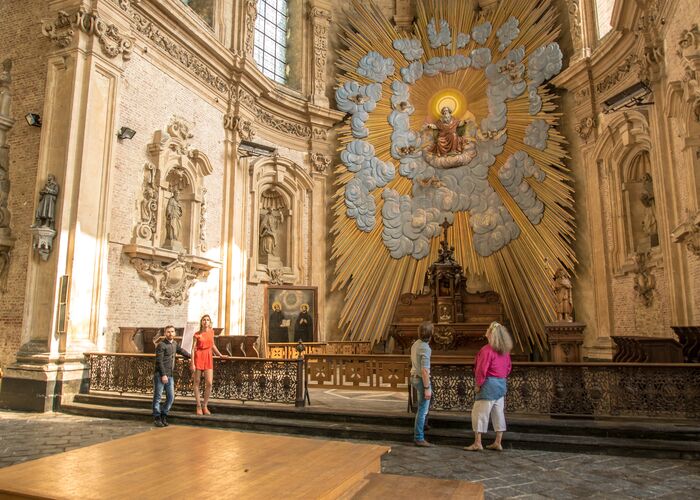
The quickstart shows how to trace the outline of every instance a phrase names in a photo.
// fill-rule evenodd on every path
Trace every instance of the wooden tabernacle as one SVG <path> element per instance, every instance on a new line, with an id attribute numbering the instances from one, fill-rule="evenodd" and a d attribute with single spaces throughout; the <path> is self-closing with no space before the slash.
<path id="1" fill-rule="evenodd" d="M 401 353 L 407 353 L 417 336 L 418 326 L 425 321 L 431 321 L 435 324 L 433 337 L 431 344 L 435 354 L 458 355 L 473 357 L 486 342 L 485 332 L 492 321 L 506 323 L 502 304 L 499 295 L 492 291 L 470 292 L 461 265 L 454 260 L 454 247 L 449 246 L 447 239 L 447 230 L 450 225 L 445 222 L 443 226 L 444 232 L 437 259 L 428 269 L 425 278 L 424 292 L 419 294 L 408 293 L 401 295 L 395 309 L 388 336 L 393 338 Z"/>
<path id="2" fill-rule="evenodd" d="M 273 498 L 310 498 L 319 499 L 352 498 L 363 486 L 369 490 L 361 498 L 381 498 L 375 494 L 385 490 L 372 473 L 380 472 L 382 455 L 391 451 L 387 446 L 228 431 L 193 427 L 170 426 L 0 469 L 0 498 L 202 498 L 268 499 Z M 469 491 L 475 494 L 469 498 L 483 498 L 483 486 L 479 484 L 467 489 L 456 480 L 453 485 L 439 484 L 439 488 L 462 492 Z M 430 483 L 432 479 L 411 478 L 414 483 L 422 481 Z M 431 485 L 423 485 L 421 491 L 431 491 Z"/>

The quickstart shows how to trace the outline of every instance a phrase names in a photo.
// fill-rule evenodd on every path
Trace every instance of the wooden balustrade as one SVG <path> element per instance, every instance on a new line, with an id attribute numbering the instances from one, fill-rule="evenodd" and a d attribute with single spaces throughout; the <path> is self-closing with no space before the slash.
<path id="1" fill-rule="evenodd" d="M 304 355 L 336 355 L 368 355 L 371 351 L 371 343 L 364 341 L 329 341 L 327 342 L 312 342 L 304 343 Z M 268 357 L 275 359 L 296 359 L 298 356 L 297 343 L 268 343 Z"/>

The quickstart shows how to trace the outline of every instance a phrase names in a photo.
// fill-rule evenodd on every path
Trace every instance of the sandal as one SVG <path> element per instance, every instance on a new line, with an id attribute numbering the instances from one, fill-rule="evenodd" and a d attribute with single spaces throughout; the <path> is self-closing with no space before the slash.
<path id="1" fill-rule="evenodd" d="M 196 415 L 203 415 L 202 407 L 198 406 L 196 408 Z"/>
<path id="2" fill-rule="evenodd" d="M 494 443 L 491 444 L 486 446 L 485 448 L 490 450 L 503 451 L 502 445 Z"/>
<path id="3" fill-rule="evenodd" d="M 471 445 L 463 448 L 465 451 L 482 451 L 483 449 L 483 447 L 478 445 L 474 443 L 474 444 Z"/>
<path id="4" fill-rule="evenodd" d="M 206 415 L 211 415 L 211 413 L 207 406 L 204 406 L 203 411 L 205 416 Z"/>

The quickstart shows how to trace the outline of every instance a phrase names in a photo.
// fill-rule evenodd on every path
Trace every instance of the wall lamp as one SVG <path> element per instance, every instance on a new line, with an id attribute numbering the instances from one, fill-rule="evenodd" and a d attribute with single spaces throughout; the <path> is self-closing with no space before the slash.
<path id="1" fill-rule="evenodd" d="M 28 125 L 36 127 L 40 127 L 42 126 L 41 117 L 40 115 L 33 113 L 29 113 L 25 115 L 26 122 L 27 120 Z"/>
<path id="2" fill-rule="evenodd" d="M 136 133 L 136 131 L 130 128 L 126 127 L 121 127 L 118 132 L 117 135 L 118 139 L 121 140 L 127 139 L 129 140 L 133 138 Z"/>

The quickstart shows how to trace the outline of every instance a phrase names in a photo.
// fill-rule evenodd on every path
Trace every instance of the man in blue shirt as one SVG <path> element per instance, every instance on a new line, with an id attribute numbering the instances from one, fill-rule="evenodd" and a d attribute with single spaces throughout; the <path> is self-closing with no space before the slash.
<path id="1" fill-rule="evenodd" d="M 433 333 L 433 324 L 430 322 L 424 322 L 419 326 L 418 333 L 419 339 L 411 346 L 411 382 L 417 393 L 417 409 L 414 427 L 414 441 L 416 446 L 425 447 L 432 446 L 424 439 L 424 429 L 425 421 L 432 395 L 430 381 L 430 364 L 431 350 L 429 343 Z"/>

